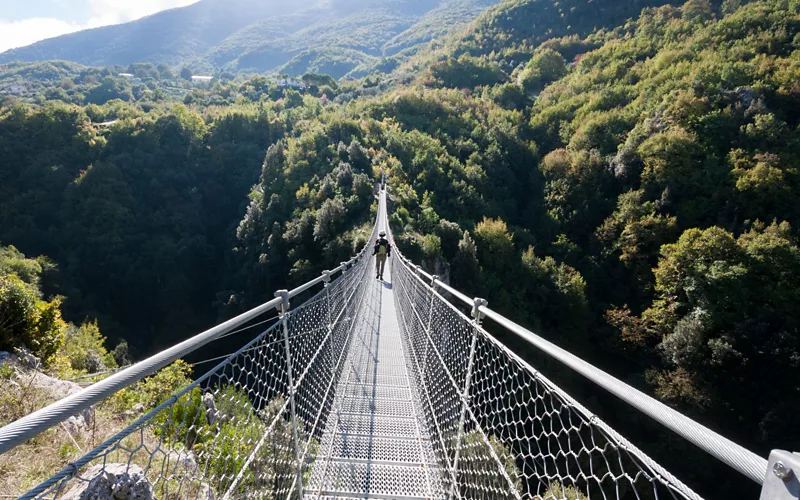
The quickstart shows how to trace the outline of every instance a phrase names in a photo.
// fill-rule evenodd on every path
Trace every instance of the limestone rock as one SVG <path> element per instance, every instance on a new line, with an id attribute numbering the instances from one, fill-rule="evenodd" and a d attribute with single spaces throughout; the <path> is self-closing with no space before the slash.
<path id="1" fill-rule="evenodd" d="M 135 419 L 139 417 L 145 413 L 146 409 L 142 403 L 136 403 L 132 408 L 122 413 L 122 419 L 127 420 Z"/>
<path id="2" fill-rule="evenodd" d="M 196 499 L 199 500 L 216 500 L 216 497 L 214 491 L 211 486 L 206 483 L 201 483 L 198 491 Z"/>
<path id="3" fill-rule="evenodd" d="M 23 348 L 16 348 L 15 353 L 17 360 L 24 368 L 36 370 L 41 366 L 41 360 L 30 352 L 27 348 L 21 347 Z"/>
<path id="4" fill-rule="evenodd" d="M 153 491 L 152 486 L 145 476 L 143 470 L 138 466 L 119 463 L 109 463 L 104 465 L 100 464 L 91 467 L 82 475 L 80 480 L 63 496 L 61 500 L 156 500 Z"/>
<path id="5" fill-rule="evenodd" d="M 62 423 L 64 427 L 70 434 L 74 435 L 86 430 L 88 426 L 83 416 L 77 415 L 79 416 L 72 416 Z"/>
<path id="6" fill-rule="evenodd" d="M 214 425 L 218 418 L 218 413 L 216 409 L 213 394 L 209 393 L 205 393 L 202 398 L 202 402 L 205 408 L 206 416 L 209 425 Z"/>
<path id="7" fill-rule="evenodd" d="M 22 386 L 29 386 L 37 388 L 47 392 L 50 397 L 55 400 L 61 399 L 76 393 L 82 390 L 81 386 L 74 382 L 58 379 L 35 370 L 30 370 L 19 374 L 19 381 Z M 74 416 L 80 417 L 87 426 L 91 426 L 94 421 L 94 407 L 90 407 L 82 410 Z"/>
<path id="8" fill-rule="evenodd" d="M 178 474 L 185 472 L 192 475 L 196 474 L 198 469 L 197 462 L 193 452 L 185 450 L 171 450 L 167 455 L 167 460 L 170 465 L 170 470 Z"/>

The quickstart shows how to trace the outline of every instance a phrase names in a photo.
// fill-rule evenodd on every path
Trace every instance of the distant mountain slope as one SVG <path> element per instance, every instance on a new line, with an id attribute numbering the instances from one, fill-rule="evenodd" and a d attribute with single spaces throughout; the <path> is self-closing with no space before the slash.
<path id="1" fill-rule="evenodd" d="M 476 17 L 488 7 L 496 3 L 496 0 L 451 0 L 443 2 L 441 6 L 426 13 L 417 23 L 388 41 L 384 46 L 384 55 L 392 55 L 403 50 L 429 41 L 434 38 L 442 36 L 457 30 Z"/>
<path id="2" fill-rule="evenodd" d="M 356 69 L 363 71 L 378 58 L 429 41 L 469 22 L 496 0 L 299 0 L 291 3 L 274 0 L 202 0 L 194 5 L 166 11 L 129 23 L 83 31 L 46 40 L 0 54 L 0 64 L 15 61 L 67 60 L 89 65 L 125 65 L 136 62 L 166 63 L 172 65 L 188 65 L 196 70 L 268 71 L 283 68 L 301 73 L 307 70 L 301 62 L 307 59 L 315 68 L 329 66 L 335 68 L 337 78 Z"/>
<path id="3" fill-rule="evenodd" d="M 202 55 L 227 37 L 256 21 L 295 9 L 300 5 L 310 5 L 317 0 L 299 0 L 288 6 L 286 2 L 253 0 L 203 0 L 190 6 L 165 11 L 128 23 L 87 30 L 42 41 L 26 47 L 10 50 L 0 55 L 0 62 L 63 59 L 90 65 L 128 64 L 134 62 L 161 62 L 176 64 L 186 59 Z"/>

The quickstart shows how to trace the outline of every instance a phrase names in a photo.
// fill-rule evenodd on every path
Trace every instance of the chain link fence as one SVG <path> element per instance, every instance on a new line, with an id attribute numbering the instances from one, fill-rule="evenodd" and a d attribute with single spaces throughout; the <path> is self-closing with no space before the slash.
<path id="1" fill-rule="evenodd" d="M 298 498 L 304 480 L 309 476 L 325 422 L 333 404 L 335 385 L 340 376 L 353 322 L 360 304 L 371 259 L 361 258 L 357 263 L 300 306 L 290 310 L 287 296 L 280 306 L 281 319 L 192 383 L 115 435 L 21 498 L 92 499 L 91 493 L 112 491 L 116 498 L 194 499 L 247 498 L 263 499 Z"/>
<path id="2" fill-rule="evenodd" d="M 398 259 L 393 271 L 398 313 L 412 362 L 411 371 L 422 396 L 425 416 L 449 498 L 522 499 L 699 499 L 698 495 L 637 449 L 488 333 L 481 325 L 479 307 L 474 307 L 472 319 L 463 313 L 423 279 L 414 267 Z"/>

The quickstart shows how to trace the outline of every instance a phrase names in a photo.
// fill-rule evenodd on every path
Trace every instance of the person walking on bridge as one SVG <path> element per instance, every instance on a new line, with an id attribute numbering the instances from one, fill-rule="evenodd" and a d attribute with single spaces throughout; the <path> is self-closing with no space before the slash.
<path id="1" fill-rule="evenodd" d="M 373 252 L 376 259 L 376 279 L 383 280 L 383 273 L 387 257 L 390 257 L 391 251 L 391 245 L 385 237 L 386 235 L 385 231 L 380 231 L 379 237 L 376 241 Z"/>

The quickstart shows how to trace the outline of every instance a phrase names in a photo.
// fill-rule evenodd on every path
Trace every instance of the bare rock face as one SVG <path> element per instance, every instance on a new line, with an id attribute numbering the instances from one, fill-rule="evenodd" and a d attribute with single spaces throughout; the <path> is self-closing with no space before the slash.
<path id="1" fill-rule="evenodd" d="M 60 499 L 65 500 L 156 500 L 152 487 L 141 468 L 135 465 L 130 465 L 119 463 L 101 464 L 90 467 L 67 493 Z"/>
<path id="2" fill-rule="evenodd" d="M 46 392 L 51 399 L 58 400 L 76 393 L 82 390 L 81 386 L 74 382 L 60 379 L 47 375 L 39 370 L 40 361 L 26 349 L 17 349 L 15 355 L 4 351 L 0 351 L 0 365 L 7 363 L 14 369 L 14 380 L 9 381 L 13 384 L 22 387 L 33 387 Z M 74 427 L 90 427 L 94 421 L 94 406 L 82 410 L 75 415 L 75 419 L 66 425 Z"/>
<path id="3" fill-rule="evenodd" d="M 76 383 L 70 381 L 62 380 L 52 377 L 37 371 L 33 370 L 26 373 L 20 374 L 19 378 L 22 385 L 35 387 L 43 390 L 50 394 L 53 399 L 60 399 L 76 393 L 83 389 Z M 94 421 L 94 406 L 79 411 L 75 416 L 82 420 L 82 424 L 86 426 L 91 426 Z"/>

